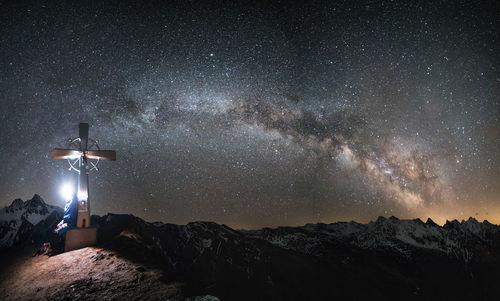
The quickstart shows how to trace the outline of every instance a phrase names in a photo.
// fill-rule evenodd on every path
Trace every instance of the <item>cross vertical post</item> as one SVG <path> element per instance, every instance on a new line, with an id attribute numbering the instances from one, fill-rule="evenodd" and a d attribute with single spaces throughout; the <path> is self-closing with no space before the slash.
<path id="1" fill-rule="evenodd" d="M 82 155 L 79 164 L 79 170 L 78 191 L 77 196 L 79 204 L 78 205 L 78 209 L 77 228 L 83 228 L 90 227 L 90 209 L 88 197 L 89 196 L 88 189 L 88 162 L 86 154 L 88 145 L 88 133 L 89 127 L 88 123 L 79 123 L 79 134 L 80 144 Z"/>

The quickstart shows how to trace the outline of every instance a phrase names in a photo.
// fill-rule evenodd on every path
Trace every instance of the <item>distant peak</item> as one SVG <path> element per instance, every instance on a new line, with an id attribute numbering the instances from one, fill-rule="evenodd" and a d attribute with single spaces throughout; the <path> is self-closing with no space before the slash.
<path id="1" fill-rule="evenodd" d="M 14 200 L 9 207 L 14 208 L 18 208 L 22 207 L 23 203 L 24 203 L 22 199 L 18 198 Z"/>
<path id="2" fill-rule="evenodd" d="M 466 221 L 469 223 L 478 223 L 478 222 L 475 218 L 471 217 L 468 217 L 470 218 Z"/>
<path id="3" fill-rule="evenodd" d="M 210 227 L 218 226 L 220 225 L 215 222 L 211 221 L 195 221 L 187 223 L 187 226 L 193 226 Z"/>
<path id="4" fill-rule="evenodd" d="M 45 203 L 42 198 L 42 197 L 37 194 L 34 194 L 34 195 L 31 200 L 31 201 L 36 202 Z"/>
<path id="5" fill-rule="evenodd" d="M 456 219 L 455 219 L 451 221 L 447 220 L 444 226 L 444 228 L 447 228 L 460 226 L 460 222 Z"/>
<path id="6" fill-rule="evenodd" d="M 23 206 L 26 208 L 29 207 L 35 207 L 42 206 L 42 207 L 46 206 L 46 205 L 42 198 L 37 194 L 35 194 L 32 198 L 32 199 L 26 201 Z"/>
<path id="7" fill-rule="evenodd" d="M 426 224 L 433 226 L 439 226 L 429 217 L 426 222 Z"/>

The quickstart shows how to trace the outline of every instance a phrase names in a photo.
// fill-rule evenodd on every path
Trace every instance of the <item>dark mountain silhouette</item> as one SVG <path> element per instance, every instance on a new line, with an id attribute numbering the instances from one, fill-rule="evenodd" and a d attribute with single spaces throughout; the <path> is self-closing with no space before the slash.
<path id="1" fill-rule="evenodd" d="M 57 208 L 45 213 L 46 217 L 35 225 L 26 223 L 30 216 L 11 209 L 25 207 L 17 199 L 7 210 L 20 216 L 21 227 L 16 223 L 17 234 L 13 236 L 12 223 L 2 219 L 0 241 L 4 242 L 3 257 L 17 258 L 16 264 L 10 264 L 0 278 L 0 292 L 6 293 L 10 300 L 21 294 L 8 274 L 17 273 L 28 262 L 35 260 L 41 266 L 46 266 L 43 273 L 51 273 L 52 269 L 61 269 L 59 262 L 73 262 L 75 266 L 85 263 L 86 274 L 77 274 L 37 292 L 34 286 L 30 292 L 29 285 L 21 292 L 35 299 L 51 298 L 55 299 L 74 298 L 76 292 L 83 299 L 118 296 L 133 299 L 141 292 L 140 299 L 159 299 L 182 300 L 186 298 L 202 300 L 216 300 L 215 295 L 222 300 L 293 300 L 376 299 L 433 300 L 444 299 L 467 300 L 496 300 L 500 294 L 500 288 L 497 284 L 500 274 L 500 227 L 486 221 L 479 222 L 472 218 L 461 222 L 454 220 L 441 227 L 429 219 L 425 223 L 419 219 L 411 220 L 379 217 L 377 221 L 366 224 L 340 222 L 329 224 L 310 224 L 300 227 L 265 228 L 260 230 L 237 230 L 211 222 L 197 222 L 181 225 L 147 222 L 135 216 L 110 214 L 101 217 L 93 216 L 91 221 L 98 229 L 98 245 L 50 257 L 42 256 L 36 259 L 23 257 L 21 250 L 30 250 L 53 237 L 48 234 L 60 218 Z M 31 201 L 28 209 L 44 207 Z"/>

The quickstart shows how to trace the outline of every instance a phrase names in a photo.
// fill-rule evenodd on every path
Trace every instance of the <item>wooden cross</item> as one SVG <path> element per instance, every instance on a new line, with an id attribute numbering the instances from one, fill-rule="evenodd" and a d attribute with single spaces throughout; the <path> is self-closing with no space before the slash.
<path id="1" fill-rule="evenodd" d="M 52 150 L 52 159 L 79 159 L 79 168 L 77 171 L 79 172 L 77 196 L 78 202 L 78 209 L 77 228 L 86 228 L 90 227 L 90 207 L 88 197 L 88 179 L 89 163 L 88 159 L 116 160 L 116 152 L 111 150 L 90 150 L 88 133 L 89 129 L 88 123 L 79 123 L 79 137 L 75 139 L 79 142 L 79 149 L 66 149 L 56 148 Z"/>

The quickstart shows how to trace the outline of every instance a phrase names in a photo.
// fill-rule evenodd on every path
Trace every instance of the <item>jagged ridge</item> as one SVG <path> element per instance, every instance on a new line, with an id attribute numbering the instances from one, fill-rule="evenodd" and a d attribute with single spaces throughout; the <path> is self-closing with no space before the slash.
<path id="1" fill-rule="evenodd" d="M 61 220 L 63 213 L 63 209 L 56 206 L 46 204 L 42 198 L 37 193 L 31 199 L 24 202 L 20 199 L 15 199 L 10 206 L 5 207 L 0 210 L 0 249 L 7 248 L 17 244 L 32 240 L 36 238 L 38 242 L 46 237 L 50 233 L 49 228 L 54 226 Z"/>
<path id="2" fill-rule="evenodd" d="M 486 221 L 481 223 L 473 219 L 461 222 L 451 221 L 441 227 L 429 219 L 424 223 L 420 219 L 408 220 L 379 217 L 377 221 L 366 224 L 340 222 L 329 224 L 310 224 L 300 227 L 283 227 L 250 231 L 238 230 L 211 222 L 193 222 L 186 225 L 167 224 L 160 222 L 150 223 L 131 215 L 108 214 L 102 217 L 92 216 L 92 224 L 98 227 L 98 243 L 101 248 L 110 250 L 137 263 L 164 271 L 166 281 L 181 281 L 186 284 L 187 295 L 215 295 L 224 300 L 314 300 L 327 300 L 337 298 L 352 298 L 381 297 L 403 298 L 410 295 L 419 296 L 424 299 L 429 297 L 487 299 L 500 293 L 495 281 L 500 275 L 500 227 Z M 55 225 L 56 209 L 42 222 L 25 231 L 22 239 L 17 239 L 18 243 L 26 240 L 41 241 L 25 234 L 37 228 L 38 233 Z M 9 210 L 23 207 L 19 201 L 14 201 Z M 389 285 L 391 290 L 380 290 Z"/>

